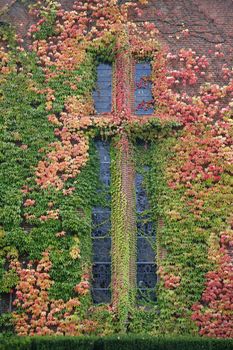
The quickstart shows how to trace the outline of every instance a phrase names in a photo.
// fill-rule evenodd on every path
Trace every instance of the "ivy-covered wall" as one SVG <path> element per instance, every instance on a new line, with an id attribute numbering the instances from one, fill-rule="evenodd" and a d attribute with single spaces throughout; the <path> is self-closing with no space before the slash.
<path id="1" fill-rule="evenodd" d="M 1 248 L 0 293 L 9 293 L 14 300 L 10 315 L 1 315 L 1 324 L 20 335 L 72 335 L 91 334 L 104 335 L 116 332 L 128 332 L 156 334 L 196 334 L 219 337 L 233 337 L 233 264 L 231 252 L 233 244 L 232 217 L 232 162 L 233 158 L 232 125 L 232 71 L 225 67 L 226 83 L 222 86 L 205 82 L 195 95 L 182 92 L 183 87 L 198 84 L 208 72 L 208 59 L 185 47 L 176 54 L 167 53 L 158 40 L 155 25 L 147 22 L 143 29 L 127 19 L 128 9 L 140 15 L 144 1 L 118 6 L 115 1 L 92 2 L 83 0 L 75 2 L 73 11 L 65 11 L 54 1 L 45 1 L 31 6 L 30 11 L 38 22 L 29 29 L 30 48 L 8 26 L 1 28 L 2 46 L 0 54 L 1 60 L 1 181 L 0 244 Z M 103 203 L 99 178 L 99 160 L 93 141 L 95 137 L 109 139 L 112 146 L 111 188 L 112 204 L 112 303 L 104 305 L 93 305 L 91 296 L 92 264 L 92 208 Z M 143 305 L 137 305 L 135 274 L 136 219 L 134 189 L 135 171 L 149 165 L 149 171 L 144 174 L 144 183 L 150 204 L 150 215 L 156 227 L 156 259 L 158 282 L 155 293 L 158 301 Z M 154 102 L 154 114 L 138 117 L 131 113 L 132 75 L 133 60 L 150 60 L 152 68 L 152 90 Z M 96 66 L 98 62 L 114 62 L 113 101 L 113 113 L 95 116 L 92 94 L 96 81 Z M 149 144 L 147 148 L 136 147 L 138 138 Z"/>

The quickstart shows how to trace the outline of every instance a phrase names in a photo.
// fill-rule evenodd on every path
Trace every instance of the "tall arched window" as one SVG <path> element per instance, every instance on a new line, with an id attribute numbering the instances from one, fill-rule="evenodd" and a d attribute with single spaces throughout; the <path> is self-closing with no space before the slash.
<path id="1" fill-rule="evenodd" d="M 111 247 L 112 243 L 111 234 L 111 219 L 115 221 L 115 217 L 111 218 L 111 207 L 110 188 L 111 184 L 110 165 L 110 144 L 100 140 L 95 142 L 100 166 L 100 181 L 102 185 L 102 191 L 106 193 L 107 204 L 93 208 L 93 228 L 92 232 L 93 250 L 93 267 L 92 272 L 93 276 L 92 293 L 94 303 L 106 303 L 111 302 L 111 260 Z M 145 301 L 156 301 L 155 289 L 157 278 L 156 274 L 155 253 L 155 226 L 151 217 L 149 207 L 149 203 L 144 183 L 144 174 L 151 169 L 144 167 L 142 172 L 136 170 L 135 175 L 134 191 L 136 200 L 136 216 L 137 220 L 136 235 L 137 253 L 134 261 L 136 265 L 136 280 L 133 284 L 137 290 L 137 299 Z M 146 62 L 134 64 L 134 92 L 132 92 L 132 87 L 130 87 L 130 97 L 125 102 L 131 110 L 132 114 L 140 116 L 153 114 L 153 105 L 151 75 L 151 65 Z M 112 111 L 112 100 L 115 101 L 116 96 L 112 96 L 113 77 L 111 64 L 98 64 L 97 71 L 97 84 L 93 96 L 96 111 L 99 118 L 101 114 L 106 114 L 111 115 Z M 130 82 L 119 81 L 119 86 L 116 80 L 114 84 L 122 89 Z M 135 276 L 135 266 L 131 266 L 128 271 L 130 275 Z M 114 111 L 119 119 L 120 112 L 117 107 Z M 114 74 L 118 79 L 122 79 L 122 74 Z M 132 204 L 132 216 L 134 212 L 134 204 Z M 122 61 L 118 66 L 122 67 Z M 117 64 L 115 69 L 119 69 Z"/>
<path id="2" fill-rule="evenodd" d="M 136 193 L 136 201 L 137 223 L 137 285 L 138 291 L 137 295 L 139 300 L 148 301 L 155 301 L 155 288 L 157 280 L 155 259 L 156 259 L 155 253 L 156 249 L 155 250 L 156 238 L 155 225 L 152 220 L 150 211 L 150 207 L 145 187 L 144 181 L 144 177 L 143 173 L 137 172 L 135 181 Z M 143 172 L 149 172 L 149 167 L 144 167 Z"/>
<path id="3" fill-rule="evenodd" d="M 92 294 L 94 303 L 105 303 L 110 302 L 111 298 L 110 283 L 111 285 L 111 238 L 110 234 L 111 226 L 110 217 L 111 215 L 109 191 L 110 185 L 110 147 L 109 143 L 99 140 L 94 143 L 95 144 L 99 160 L 99 168 L 100 172 L 99 174 L 101 186 L 100 190 L 102 193 L 105 201 L 105 205 L 93 208 L 92 217 L 93 228 L 92 230 L 93 252 L 93 268 L 92 275 L 93 273 Z"/>

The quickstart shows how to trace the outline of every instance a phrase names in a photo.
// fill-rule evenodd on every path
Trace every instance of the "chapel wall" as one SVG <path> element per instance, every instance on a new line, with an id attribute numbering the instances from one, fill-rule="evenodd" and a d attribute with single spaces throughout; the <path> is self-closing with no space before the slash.
<path id="1" fill-rule="evenodd" d="M 143 7 L 143 13 L 141 17 L 137 17 L 131 13 L 131 19 L 142 24 L 146 21 L 154 22 L 160 33 L 159 38 L 171 53 L 176 53 L 182 48 L 190 48 L 198 53 L 198 55 L 207 55 L 210 61 L 210 65 L 207 78 L 203 78 L 203 82 L 208 81 L 222 84 L 222 75 L 221 70 L 223 65 L 231 66 L 231 62 L 233 57 L 233 0 L 168 0 L 149 0 L 149 3 Z M 24 38 L 26 46 L 30 45 L 30 40 L 27 36 L 27 32 L 29 28 L 35 21 L 28 13 L 27 6 L 22 2 L 18 0 L 0 0 L 0 23 L 12 23 L 17 28 L 17 32 Z M 61 6 L 67 10 L 72 10 L 72 5 L 75 0 L 60 0 Z"/>

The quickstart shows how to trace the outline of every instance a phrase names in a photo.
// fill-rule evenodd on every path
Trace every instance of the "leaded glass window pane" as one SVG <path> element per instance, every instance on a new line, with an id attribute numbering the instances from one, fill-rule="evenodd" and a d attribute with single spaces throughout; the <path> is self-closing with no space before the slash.
<path id="1" fill-rule="evenodd" d="M 98 65 L 97 70 L 97 79 L 96 88 L 93 93 L 94 104 L 97 114 L 111 112 L 112 106 L 112 65 L 108 64 L 103 64 L 103 63 Z"/>
<path id="2" fill-rule="evenodd" d="M 143 63 L 136 63 L 135 68 L 135 87 L 134 98 L 135 106 L 134 104 L 135 110 L 135 114 L 138 115 L 148 115 L 153 114 L 153 99 L 152 92 L 151 71 L 151 67 L 150 63 L 145 62 Z"/>
<path id="3" fill-rule="evenodd" d="M 155 258 L 155 252 L 156 238 L 155 225 L 152 220 L 150 211 L 150 207 L 144 183 L 144 176 L 149 170 L 148 166 L 143 168 L 143 173 L 137 172 L 135 181 L 136 191 L 136 201 L 137 223 L 137 277 L 138 299 L 145 302 L 156 301 L 155 288 L 157 281 Z"/>
<path id="4" fill-rule="evenodd" d="M 4 313 L 10 312 L 12 307 L 12 295 L 11 295 L 8 293 L 1 293 L 0 298 L 0 315 Z"/>
<path id="5" fill-rule="evenodd" d="M 95 144 L 99 159 L 100 179 L 101 187 L 100 191 L 105 199 L 105 205 L 93 208 L 92 215 L 92 221 L 93 225 L 92 230 L 92 239 L 93 243 L 92 247 L 93 255 L 93 266 L 92 273 L 93 277 L 92 286 L 92 295 L 94 303 L 107 303 L 111 301 L 111 293 L 110 289 L 111 281 L 111 241 L 110 232 L 111 226 L 110 215 L 111 217 L 109 188 L 110 184 L 110 147 L 108 143 L 103 141 L 97 140 Z"/>

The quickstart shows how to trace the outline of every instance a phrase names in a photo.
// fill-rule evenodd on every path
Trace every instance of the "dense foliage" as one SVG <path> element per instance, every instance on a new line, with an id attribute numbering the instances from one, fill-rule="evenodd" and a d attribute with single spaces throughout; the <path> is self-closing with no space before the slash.
<path id="1" fill-rule="evenodd" d="M 233 297 L 232 258 L 229 253 L 233 246 L 232 197 L 233 146 L 232 139 L 232 103 L 233 86 L 232 71 L 223 66 L 224 86 L 204 82 L 209 65 L 206 57 L 184 48 L 175 55 L 162 49 L 157 40 L 157 30 L 153 24 L 146 22 L 143 30 L 127 18 L 128 9 L 140 15 L 142 2 L 117 6 L 116 1 L 81 1 L 75 2 L 73 11 L 65 11 L 55 2 L 48 0 L 31 7 L 31 14 L 39 20 L 30 29 L 31 47 L 26 50 L 22 38 L 16 37 L 8 27 L 4 32 L 1 54 L 1 169 L 0 260 L 1 292 L 13 294 L 15 299 L 13 317 L 16 332 L 20 335 L 55 335 L 110 334 L 118 331 L 156 334 L 198 334 L 219 337 L 233 337 Z M 145 177 L 145 185 L 150 199 L 152 219 L 158 223 L 157 236 L 157 260 L 159 279 L 156 304 L 136 307 L 131 283 L 128 278 L 130 271 L 129 267 L 135 254 L 134 246 L 133 218 L 130 224 L 124 220 L 129 204 L 134 208 L 133 200 L 128 204 L 126 193 L 132 184 L 126 187 L 122 175 L 122 168 L 128 164 L 133 168 L 133 161 L 138 166 L 150 165 L 150 171 Z M 115 244 L 113 260 L 118 291 L 111 305 L 93 306 L 90 293 L 91 271 L 91 209 L 103 201 L 100 191 L 98 157 L 92 140 L 96 137 L 113 138 L 112 145 L 112 233 Z M 151 60 L 152 70 L 153 97 L 156 102 L 154 115 L 139 118 L 132 115 L 129 106 L 125 102 L 130 95 L 126 87 L 133 83 L 130 71 L 131 60 Z M 95 70 L 98 61 L 115 63 L 114 77 L 119 83 L 113 87 L 115 97 L 112 115 L 94 116 L 92 93 L 96 81 Z M 138 138 L 150 143 L 148 150 L 132 150 Z M 196 96 L 188 93 L 188 86 L 203 82 Z M 122 235 L 127 231 L 129 240 Z"/>
<path id="2" fill-rule="evenodd" d="M 44 349 L 42 350 L 50 349 L 48 350 L 59 349 L 64 350 L 68 348 L 70 349 L 91 350 L 99 350 L 103 349 L 106 350 L 116 348 L 122 350 L 138 349 L 158 350 L 163 349 L 172 350 L 176 349 L 183 350 L 229 350 L 233 348 L 232 340 L 199 338 L 193 337 L 192 338 L 186 337 L 181 338 L 163 337 L 150 337 L 128 336 L 117 336 L 112 337 L 105 337 L 101 338 L 93 337 L 43 337 L 23 338 L 25 337 L 17 338 L 5 338 L 0 346 L 1 350 L 9 350 L 13 348 L 17 350 L 37 350 Z"/>

